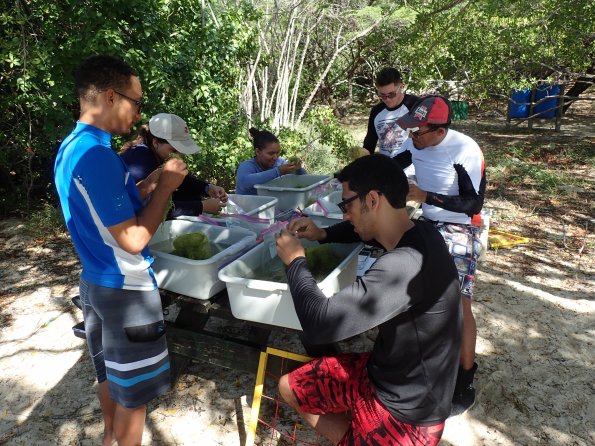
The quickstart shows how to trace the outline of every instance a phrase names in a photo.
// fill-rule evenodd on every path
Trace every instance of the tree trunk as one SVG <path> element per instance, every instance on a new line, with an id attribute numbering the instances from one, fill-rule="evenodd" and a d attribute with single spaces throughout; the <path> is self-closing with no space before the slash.
<path id="1" fill-rule="evenodd" d="M 570 96 L 578 99 L 579 95 L 593 85 L 595 78 L 593 75 L 594 70 L 593 66 L 587 73 L 587 75 L 581 76 L 577 79 L 572 87 L 565 94 L 565 96 Z M 563 113 L 566 113 L 567 109 L 574 103 L 575 99 L 566 99 L 565 104 L 563 109 Z"/>

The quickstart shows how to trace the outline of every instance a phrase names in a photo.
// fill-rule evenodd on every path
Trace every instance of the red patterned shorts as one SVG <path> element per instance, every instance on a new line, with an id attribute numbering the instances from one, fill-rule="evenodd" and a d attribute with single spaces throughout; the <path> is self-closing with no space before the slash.
<path id="1" fill-rule="evenodd" d="M 341 355 L 316 359 L 289 374 L 289 384 L 299 403 L 301 410 L 308 413 L 319 414 L 351 412 L 351 425 L 338 445 L 367 446 L 371 445 L 382 446 L 387 445 L 434 446 L 439 443 L 444 427 L 444 422 L 430 426 L 416 426 L 396 420 L 377 398 L 375 391 L 368 379 L 366 367 L 370 353 Z"/>

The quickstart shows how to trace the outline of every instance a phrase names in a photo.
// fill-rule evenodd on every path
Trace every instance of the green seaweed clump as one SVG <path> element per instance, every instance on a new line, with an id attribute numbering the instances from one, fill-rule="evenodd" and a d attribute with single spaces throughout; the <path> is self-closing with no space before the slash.
<path id="1" fill-rule="evenodd" d="M 300 158 L 296 156 L 293 156 L 288 159 L 288 163 L 292 163 L 297 165 L 296 169 L 293 169 L 291 172 L 294 174 L 296 174 L 301 167 L 302 163 L 301 159 Z"/>
<path id="2" fill-rule="evenodd" d="M 182 235 L 175 238 L 173 242 L 174 250 L 171 254 L 194 260 L 204 260 L 209 258 L 213 255 L 210 243 L 206 235 L 196 232 L 198 233 L 191 233 Z"/>
<path id="3" fill-rule="evenodd" d="M 318 281 L 323 280 L 334 269 L 339 265 L 342 259 L 341 256 L 336 253 L 330 245 L 322 245 L 305 248 L 305 252 L 307 265 L 313 276 Z"/>

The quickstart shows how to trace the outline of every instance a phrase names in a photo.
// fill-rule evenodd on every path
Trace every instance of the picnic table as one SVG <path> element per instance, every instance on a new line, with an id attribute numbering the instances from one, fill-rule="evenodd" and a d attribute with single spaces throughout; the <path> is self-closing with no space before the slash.
<path id="1" fill-rule="evenodd" d="M 207 300 L 201 300 L 163 290 L 160 290 L 166 325 L 166 333 L 169 352 L 174 355 L 172 362 L 172 371 L 174 376 L 178 375 L 191 359 L 193 360 L 252 373 L 256 373 L 261 352 L 265 351 L 270 337 L 274 330 L 298 334 L 308 356 L 316 357 L 340 352 L 336 344 L 311 344 L 304 340 L 301 331 L 293 329 L 237 319 L 232 314 L 226 289 Z M 242 324 L 242 335 L 230 335 L 218 329 L 209 327 L 208 322 L 214 319 L 220 320 L 214 325 L 225 326 L 225 322 Z M 84 322 L 79 322 L 73 328 L 74 335 L 86 340 Z M 174 317 L 170 318 L 168 313 L 174 307 L 180 309 Z M 81 309 L 80 299 L 77 295 L 72 302 Z"/>
<path id="2" fill-rule="evenodd" d="M 256 373 L 261 352 L 265 351 L 272 333 L 278 331 L 293 333 L 298 335 L 307 354 L 312 358 L 340 352 L 338 344 L 311 344 L 305 340 L 300 330 L 238 319 L 232 313 L 226 288 L 208 299 L 198 299 L 162 289 L 159 290 L 167 329 L 166 333 L 169 351 L 172 355 L 172 376 L 178 375 L 190 360 L 194 360 L 233 369 Z M 382 253 L 380 249 L 367 246 L 363 250 L 362 258 L 368 268 L 370 258 L 376 257 Z M 227 324 L 242 324 L 241 335 L 231 335 L 220 329 Z M 84 322 L 80 322 L 73 327 L 73 331 L 76 336 L 85 339 Z M 408 211 L 411 218 L 417 218 L 419 214 L 419 206 L 409 205 Z M 81 309 L 80 299 L 77 295 L 72 301 Z M 219 328 L 213 329 L 213 325 Z"/>

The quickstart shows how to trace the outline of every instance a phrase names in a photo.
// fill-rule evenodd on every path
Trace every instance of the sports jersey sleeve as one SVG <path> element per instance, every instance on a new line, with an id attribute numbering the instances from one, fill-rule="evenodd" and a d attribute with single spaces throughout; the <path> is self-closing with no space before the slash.
<path id="1" fill-rule="evenodd" d="M 100 145 L 87 151 L 80 159 L 73 171 L 73 180 L 79 191 L 99 218 L 104 226 L 109 227 L 123 222 L 135 216 L 135 210 L 126 186 L 130 173 L 126 170 L 124 162 L 113 152 Z M 114 179 L 121 179 L 120 182 Z"/>
<path id="2" fill-rule="evenodd" d="M 375 118 L 382 109 L 384 104 L 378 104 L 372 108 L 369 117 L 366 136 L 364 138 L 363 147 L 370 152 L 370 154 L 374 153 L 378 140 L 378 135 L 375 128 L 374 123 Z"/>
<path id="3" fill-rule="evenodd" d="M 410 249 L 399 249 L 385 254 L 376 261 L 363 277 L 359 278 L 352 284 L 330 298 L 325 297 L 307 267 L 305 258 L 301 257 L 292 261 L 287 270 L 288 282 L 296 311 L 304 332 L 305 338 L 312 343 L 333 343 L 357 335 L 377 326 L 410 309 L 414 303 L 407 290 L 412 279 L 420 273 L 422 263 L 421 254 Z"/>
<path id="4" fill-rule="evenodd" d="M 413 95 L 405 94 L 403 102 L 403 104 L 407 107 L 408 111 L 411 111 L 414 107 L 416 103 L 420 100 L 420 97 Z"/>
<path id="5" fill-rule="evenodd" d="M 403 145 L 404 151 L 391 158 L 394 160 L 399 164 L 402 169 L 406 169 L 408 167 L 412 164 L 412 156 L 410 151 L 408 147 L 409 145 L 408 141 L 404 141 L 406 142 Z"/>

